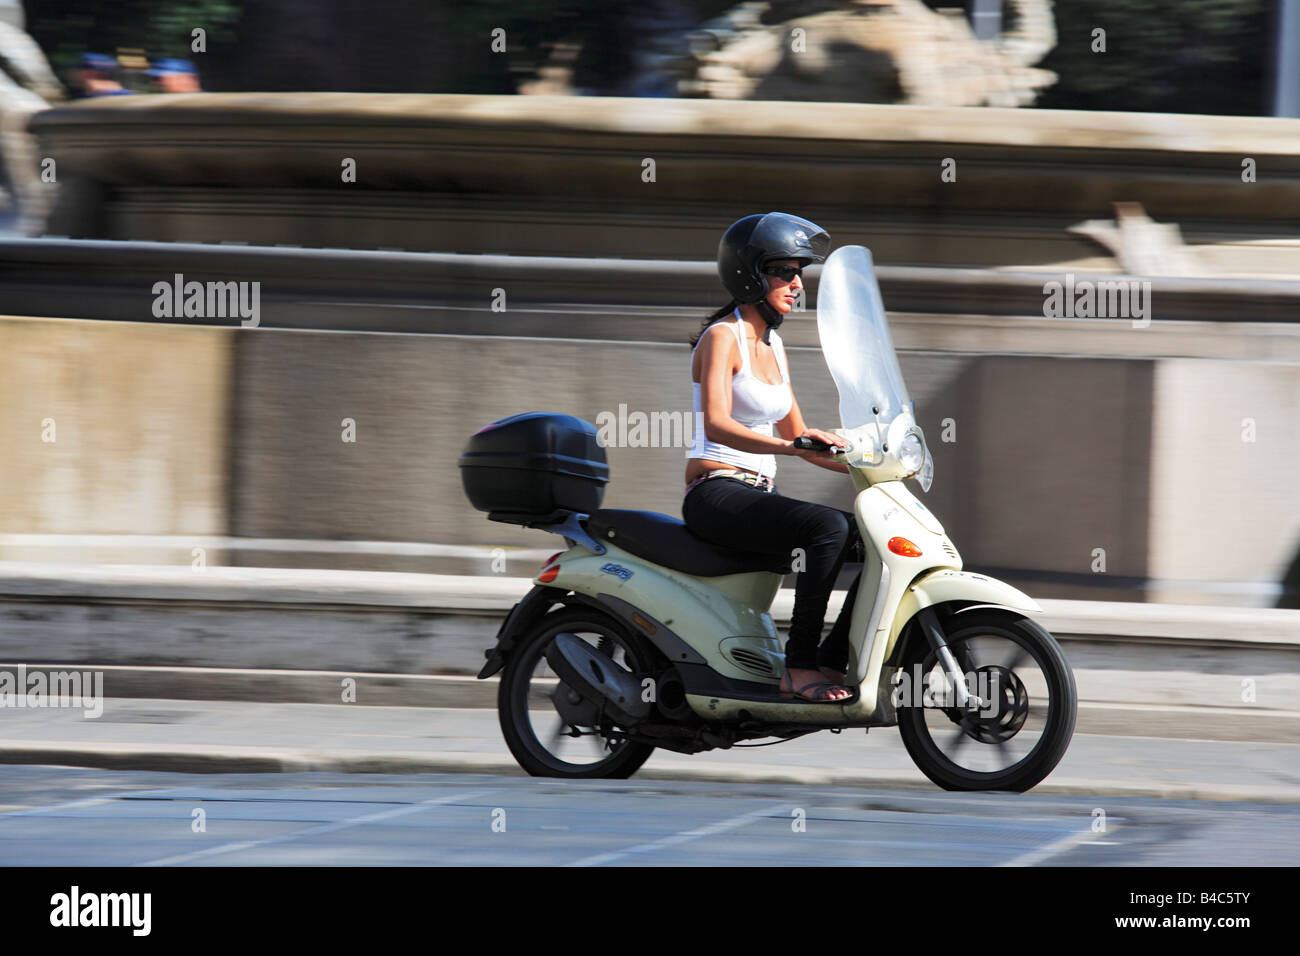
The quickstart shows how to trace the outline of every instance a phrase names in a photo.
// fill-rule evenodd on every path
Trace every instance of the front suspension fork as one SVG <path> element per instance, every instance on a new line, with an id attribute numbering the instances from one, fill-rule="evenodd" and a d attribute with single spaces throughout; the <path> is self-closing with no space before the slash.
<path id="1" fill-rule="evenodd" d="M 933 607 L 926 607 L 917 614 L 917 619 L 928 642 L 935 653 L 955 692 L 957 709 L 964 711 L 979 710 L 987 706 L 988 702 L 970 691 L 967 685 L 965 676 L 944 637 L 938 623 L 937 615 Z"/>

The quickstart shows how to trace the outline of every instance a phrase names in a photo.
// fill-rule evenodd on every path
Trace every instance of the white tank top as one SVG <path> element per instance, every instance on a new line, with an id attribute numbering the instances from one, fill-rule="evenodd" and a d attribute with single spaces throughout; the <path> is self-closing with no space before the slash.
<path id="1" fill-rule="evenodd" d="M 770 436 L 774 434 L 774 424 L 788 415 L 794 404 L 783 344 L 775 329 L 770 332 L 771 343 L 783 378 L 781 383 L 771 385 L 760 380 L 751 373 L 749 353 L 745 340 L 745 325 L 737 307 L 735 324 L 728 323 L 738 340 L 742 362 L 742 369 L 732 377 L 731 417 L 760 435 Z M 686 454 L 686 458 L 698 458 L 722 462 L 763 475 L 774 476 L 776 469 L 776 455 L 745 452 L 705 439 L 700 383 L 692 381 L 695 429 L 693 441 Z"/>

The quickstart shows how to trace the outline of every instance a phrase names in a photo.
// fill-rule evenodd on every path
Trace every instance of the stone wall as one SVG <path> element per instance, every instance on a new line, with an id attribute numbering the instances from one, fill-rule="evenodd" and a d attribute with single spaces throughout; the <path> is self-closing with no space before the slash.
<path id="1" fill-rule="evenodd" d="M 534 408 L 572 414 L 594 422 L 603 413 L 689 413 L 688 347 L 684 344 L 486 336 L 341 333 L 4 318 L 0 323 L 0 442 L 7 456 L 0 474 L 0 529 L 9 534 L 231 535 L 246 538 L 406 541 L 537 549 L 553 543 L 545 534 L 489 521 L 466 504 L 456 462 L 470 434 L 491 420 Z M 1294 365 L 1177 359 L 1084 358 L 906 351 L 901 360 L 937 463 L 929 500 L 969 565 L 1008 570 L 1007 577 L 1041 596 L 1142 599 L 1138 585 L 1147 577 L 1187 582 L 1148 595 L 1181 602 L 1269 604 L 1273 595 L 1215 590 L 1214 581 L 1278 581 L 1300 538 L 1291 477 L 1300 467 L 1300 437 L 1291 425 L 1300 411 L 1300 381 Z M 612 477 L 604 505 L 680 514 L 685 445 L 670 431 L 667 446 L 631 445 L 608 448 Z M 833 428 L 838 400 L 818 349 L 791 347 L 791 374 L 806 420 Z M 781 493 L 849 508 L 852 491 L 846 479 L 791 458 L 778 463 Z M 282 554 L 209 555 L 211 563 L 265 563 L 308 567 L 321 556 Z M 421 565 L 370 558 L 362 566 L 418 570 Z M 1242 442 L 1242 418 L 1256 419 L 1256 441 Z M 33 551 L 0 547 L 0 558 L 35 557 Z M 94 544 L 86 544 L 78 560 L 100 560 Z M 357 559 L 334 556 L 334 567 Z"/>

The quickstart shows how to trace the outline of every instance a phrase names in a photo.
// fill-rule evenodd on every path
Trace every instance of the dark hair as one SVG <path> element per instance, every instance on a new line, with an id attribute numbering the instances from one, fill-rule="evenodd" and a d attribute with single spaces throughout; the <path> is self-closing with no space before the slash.
<path id="1" fill-rule="evenodd" d="M 694 348 L 710 325 L 718 320 L 727 316 L 735 310 L 739 304 L 734 298 L 727 304 L 721 307 L 704 319 L 702 324 L 698 331 L 689 339 L 689 344 Z"/>

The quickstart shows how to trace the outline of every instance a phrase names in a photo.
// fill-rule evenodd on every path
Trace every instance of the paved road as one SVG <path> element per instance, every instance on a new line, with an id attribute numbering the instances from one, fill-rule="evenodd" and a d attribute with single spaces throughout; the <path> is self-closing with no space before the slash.
<path id="1" fill-rule="evenodd" d="M 9 865 L 128 866 L 430 865 L 872 865 L 1076 866 L 1157 865 L 1293 865 L 1300 856 L 1300 806 L 1120 798 L 1104 801 L 1105 829 L 1098 828 L 1097 799 L 1023 795 L 916 793 L 865 788 L 647 780 L 571 782 L 482 774 L 388 775 L 326 774 L 190 775 L 48 767 L 10 767 L 5 770 L 0 821 L 0 860 Z"/>
<path id="2" fill-rule="evenodd" d="M 1031 794 L 945 794 L 915 770 L 893 729 L 816 735 L 777 746 L 688 756 L 657 752 L 631 781 L 568 782 L 527 778 L 517 771 L 491 710 L 164 700 L 108 700 L 99 719 L 86 719 L 75 709 L 6 709 L 0 716 L 0 862 L 12 865 L 290 865 L 397 864 L 550 865 L 843 864 L 864 865 L 1292 865 L 1300 859 L 1300 745 L 1077 734 L 1059 768 Z"/>

